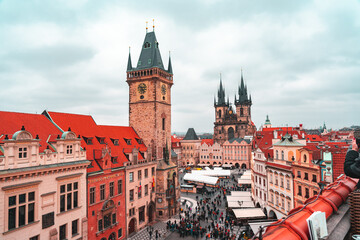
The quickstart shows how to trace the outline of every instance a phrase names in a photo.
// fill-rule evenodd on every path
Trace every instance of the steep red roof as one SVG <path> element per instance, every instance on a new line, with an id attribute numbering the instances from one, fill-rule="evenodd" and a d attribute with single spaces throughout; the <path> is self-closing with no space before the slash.
<path id="1" fill-rule="evenodd" d="M 89 115 L 84 115 L 53 112 L 47 112 L 47 114 L 52 121 L 62 129 L 65 130 L 70 127 L 72 131 L 80 134 L 82 139 L 81 144 L 87 151 L 87 157 L 91 162 L 92 167 L 88 168 L 88 172 L 92 172 L 102 170 L 103 163 L 102 162 L 103 151 L 109 152 L 114 161 L 111 163 L 111 167 L 114 168 L 123 166 L 128 160 L 127 154 L 133 152 L 131 151 L 135 148 L 139 149 L 138 160 L 144 159 L 144 153 L 147 149 L 140 139 L 140 138 L 132 127 L 122 126 L 115 126 L 97 125 L 93 118 Z M 91 144 L 86 142 L 87 139 L 92 139 Z"/>
<path id="2" fill-rule="evenodd" d="M 214 140 L 212 139 L 202 139 L 201 144 L 205 144 L 204 143 L 208 145 L 208 146 L 212 146 L 214 144 Z"/>
<path id="3" fill-rule="evenodd" d="M 2 143 L 5 135 L 8 135 L 8 138 L 11 139 L 13 134 L 18 131 L 24 126 L 25 130 L 31 133 L 32 137 L 35 139 L 38 134 L 40 141 L 40 152 L 44 151 L 48 145 L 47 141 L 48 139 L 53 140 L 59 135 L 61 136 L 62 132 L 48 120 L 45 116 L 38 114 L 21 113 L 0 111 L 0 143 Z"/>
<path id="4" fill-rule="evenodd" d="M 306 141 L 315 142 L 320 142 L 326 140 L 321 137 L 322 136 L 316 135 L 307 135 L 306 137 Z"/>
<path id="5" fill-rule="evenodd" d="M 342 149 L 335 152 L 333 152 L 332 156 L 333 174 L 333 181 L 335 181 L 337 177 L 338 177 L 342 174 L 344 174 L 344 166 L 345 158 L 347 151 L 346 149 Z"/>

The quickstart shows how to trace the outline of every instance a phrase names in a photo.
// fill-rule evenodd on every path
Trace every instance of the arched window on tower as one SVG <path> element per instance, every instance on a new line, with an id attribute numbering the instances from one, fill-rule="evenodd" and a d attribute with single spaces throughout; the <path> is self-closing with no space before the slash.
<path id="1" fill-rule="evenodd" d="M 151 46 L 149 42 L 145 42 L 144 47 L 145 48 L 150 48 L 150 46 Z"/>
<path id="2" fill-rule="evenodd" d="M 218 112 L 219 119 L 220 118 L 221 118 L 222 113 L 220 109 Z"/>

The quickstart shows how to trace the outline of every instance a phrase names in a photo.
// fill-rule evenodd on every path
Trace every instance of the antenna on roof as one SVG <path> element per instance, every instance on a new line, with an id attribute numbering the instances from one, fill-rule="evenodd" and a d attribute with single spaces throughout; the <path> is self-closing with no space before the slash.
<path id="1" fill-rule="evenodd" d="M 148 33 L 148 21 L 146 21 L 146 33 Z"/>
<path id="2" fill-rule="evenodd" d="M 155 30 L 154 19 L 153 20 L 153 32 Z"/>

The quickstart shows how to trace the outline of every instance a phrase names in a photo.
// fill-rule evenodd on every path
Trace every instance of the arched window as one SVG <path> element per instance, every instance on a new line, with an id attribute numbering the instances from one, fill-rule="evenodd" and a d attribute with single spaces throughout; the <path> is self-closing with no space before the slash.
<path id="1" fill-rule="evenodd" d="M 219 110 L 218 113 L 219 118 L 221 118 L 222 114 L 221 110 Z"/>
<path id="2" fill-rule="evenodd" d="M 281 155 L 283 161 L 284 159 L 284 151 L 281 151 Z"/>
<path id="3" fill-rule="evenodd" d="M 307 161 L 307 155 L 304 154 L 304 163 L 308 162 Z"/>
<path id="4" fill-rule="evenodd" d="M 280 159 L 278 157 L 278 150 L 276 150 L 276 159 Z"/>
<path id="5" fill-rule="evenodd" d="M 147 42 L 144 44 L 144 48 L 150 48 L 150 46 L 151 46 L 149 42 Z"/>

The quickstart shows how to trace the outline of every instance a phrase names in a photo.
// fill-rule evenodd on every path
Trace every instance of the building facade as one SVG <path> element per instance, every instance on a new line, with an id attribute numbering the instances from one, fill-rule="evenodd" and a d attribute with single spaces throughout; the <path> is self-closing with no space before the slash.
<path id="1" fill-rule="evenodd" d="M 0 112 L 0 211 L 1 219 L 0 223 L 1 239 L 29 239 L 33 240 L 48 239 L 88 239 L 88 226 L 86 213 L 87 209 L 86 197 L 86 169 L 90 162 L 86 158 L 86 152 L 80 145 L 81 140 L 71 131 L 61 132 L 42 115 L 5 112 Z"/>
<path id="2" fill-rule="evenodd" d="M 251 167 L 252 173 L 252 197 L 254 201 L 256 207 L 259 207 L 263 209 L 266 214 L 267 214 L 266 208 L 268 199 L 268 186 L 266 170 L 266 164 L 267 158 L 266 160 L 265 153 L 259 148 L 258 148 L 254 150 L 253 163 Z"/>
<path id="3" fill-rule="evenodd" d="M 237 168 L 248 169 L 250 169 L 250 163 L 252 156 L 252 144 L 251 139 L 245 139 L 233 138 L 229 140 L 227 140 L 222 144 L 223 152 L 223 163 L 225 164 L 229 164 Z"/>
<path id="4" fill-rule="evenodd" d="M 187 166 L 195 166 L 199 164 L 200 152 L 201 140 L 197 135 L 194 129 L 193 128 L 189 128 L 185 136 L 181 141 L 182 151 L 181 155 L 182 155 L 180 163 L 180 166 L 184 167 Z"/>
<path id="5" fill-rule="evenodd" d="M 299 157 L 292 163 L 294 179 L 294 206 L 296 207 L 303 204 L 307 199 L 317 195 L 320 190 L 318 183 L 321 179 L 321 175 L 320 166 L 322 162 L 320 149 L 315 146 L 318 144 L 312 144 L 308 143 L 304 148 L 299 149 Z"/>
<path id="6" fill-rule="evenodd" d="M 219 143 L 214 142 L 213 139 L 202 139 L 201 145 L 200 148 L 200 158 L 199 162 L 200 162 L 199 166 L 212 166 L 221 164 L 222 165 L 223 163 L 222 154 L 223 156 L 222 147 Z"/>
<path id="7" fill-rule="evenodd" d="M 283 135 L 280 140 L 274 139 L 275 143 L 273 143 L 274 158 L 269 158 L 266 164 L 267 168 L 268 186 L 269 205 L 268 206 L 268 216 L 271 218 L 280 218 L 287 215 L 290 210 L 294 208 L 294 189 L 292 164 L 295 159 L 299 157 L 299 149 L 305 146 L 305 144 L 299 142 L 294 139 L 293 136 L 287 133 L 288 134 Z"/>
<path id="8" fill-rule="evenodd" d="M 126 207 L 126 179 L 124 163 L 130 162 L 130 159 L 127 153 L 135 148 L 143 154 L 147 153 L 145 145 L 140 142 L 140 137 L 136 135 L 135 131 L 130 127 L 108 126 L 98 125 L 90 115 L 86 115 L 63 113 L 44 111 L 43 113 L 61 132 L 65 129 L 70 128 L 78 134 L 81 139 L 81 147 L 86 150 L 88 159 L 91 163 L 87 169 L 87 200 L 88 210 L 87 210 L 89 225 L 88 229 L 89 239 L 125 239 L 127 236 Z M 141 153 L 138 159 L 142 159 Z"/>
<path id="9" fill-rule="evenodd" d="M 222 144 L 227 140 L 231 140 L 233 138 L 243 138 L 246 136 L 251 136 L 255 134 L 256 128 L 254 124 L 251 119 L 251 108 L 252 104 L 251 95 L 249 96 L 247 92 L 247 87 L 244 83 L 243 77 L 241 73 L 241 84 L 238 89 L 238 97 L 235 93 L 234 106 L 235 104 L 235 111 L 229 101 L 229 97 L 226 101 L 225 90 L 222 85 L 222 81 L 220 78 L 220 84 L 217 95 L 217 99 L 214 99 L 215 114 L 214 131 L 214 137 L 215 142 Z"/>

